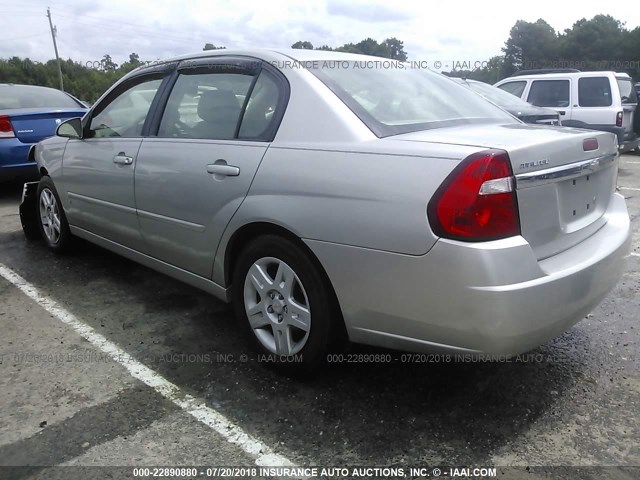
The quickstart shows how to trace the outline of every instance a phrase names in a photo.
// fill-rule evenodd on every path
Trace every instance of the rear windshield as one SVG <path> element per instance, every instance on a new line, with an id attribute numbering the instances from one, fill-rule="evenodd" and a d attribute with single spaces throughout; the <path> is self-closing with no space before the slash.
<path id="1" fill-rule="evenodd" d="M 619 90 L 620 90 L 621 100 L 623 104 L 636 104 L 638 101 L 636 93 L 632 83 L 631 79 L 627 78 L 617 78 L 617 82 Z"/>
<path id="2" fill-rule="evenodd" d="M 340 98 L 376 135 L 380 137 L 428 129 L 476 123 L 512 123 L 516 121 L 513 117 L 468 89 L 437 73 L 423 69 L 411 69 L 408 65 L 390 61 L 382 62 L 375 61 L 325 62 L 314 62 L 319 67 L 309 69 Z"/>
<path id="3" fill-rule="evenodd" d="M 0 86 L 0 109 L 42 108 L 82 108 L 79 104 L 66 94 L 58 90 L 43 87 L 27 86 L 15 86 Z"/>

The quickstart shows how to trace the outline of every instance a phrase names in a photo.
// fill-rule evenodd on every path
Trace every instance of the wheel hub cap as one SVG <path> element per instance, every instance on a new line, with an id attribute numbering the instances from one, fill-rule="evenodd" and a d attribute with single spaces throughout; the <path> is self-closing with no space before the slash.
<path id="1" fill-rule="evenodd" d="M 286 309 L 286 305 L 282 300 L 278 299 L 271 304 L 274 313 L 279 314 L 283 314 L 285 307 Z"/>

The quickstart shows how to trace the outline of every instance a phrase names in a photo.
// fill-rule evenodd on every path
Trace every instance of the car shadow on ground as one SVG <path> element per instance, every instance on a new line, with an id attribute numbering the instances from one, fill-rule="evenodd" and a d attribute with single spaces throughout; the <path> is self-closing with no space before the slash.
<path id="1" fill-rule="evenodd" d="M 350 464 L 420 462 L 469 465 L 485 463 L 507 443 L 516 442 L 534 422 L 557 415 L 565 394 L 582 374 L 588 359 L 589 337 L 577 328 L 523 358 L 500 362 L 451 363 L 447 361 L 383 362 L 333 363 L 311 378 L 289 378 L 266 367 L 249 347 L 242 329 L 237 325 L 230 307 L 205 293 L 81 240 L 72 254 L 55 257 L 39 242 L 26 242 L 20 232 L 0 233 L 0 242 L 6 246 L 7 263 L 81 319 L 135 357 L 188 392 L 202 398 L 248 431 L 302 463 Z M 401 358 L 402 353 L 354 345 L 350 354 L 385 355 Z"/>

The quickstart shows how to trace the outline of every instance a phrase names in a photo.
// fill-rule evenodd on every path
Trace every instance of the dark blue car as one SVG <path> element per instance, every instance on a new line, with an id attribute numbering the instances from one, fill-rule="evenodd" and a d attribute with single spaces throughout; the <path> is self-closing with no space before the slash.
<path id="1" fill-rule="evenodd" d="M 5 84 L 0 84 L 0 181 L 12 180 L 18 177 L 33 177 L 37 175 L 37 168 L 35 162 L 28 160 L 28 153 L 31 146 L 41 140 L 54 135 L 58 125 L 67 119 L 75 117 L 83 116 L 87 109 L 83 103 L 67 93 L 51 88 L 25 85 Z"/>

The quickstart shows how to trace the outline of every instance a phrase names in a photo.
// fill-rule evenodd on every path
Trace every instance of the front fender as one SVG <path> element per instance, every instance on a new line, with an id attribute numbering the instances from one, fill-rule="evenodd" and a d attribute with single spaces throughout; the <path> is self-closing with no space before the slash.
<path id="1" fill-rule="evenodd" d="M 37 143 L 33 148 L 34 156 L 40 176 L 48 175 L 54 183 L 62 204 L 63 209 L 67 209 L 69 205 L 67 192 L 64 184 L 63 169 L 63 158 L 68 139 L 60 137 L 51 137 Z"/>

